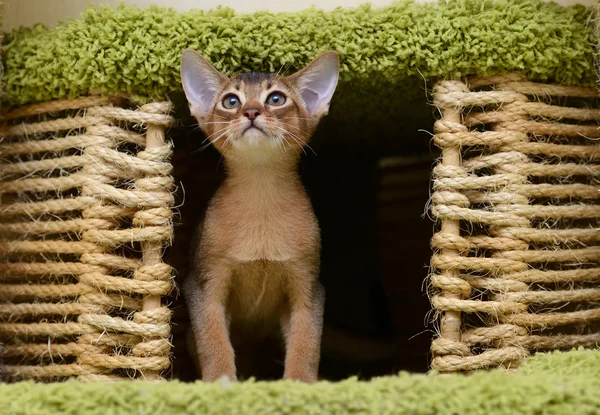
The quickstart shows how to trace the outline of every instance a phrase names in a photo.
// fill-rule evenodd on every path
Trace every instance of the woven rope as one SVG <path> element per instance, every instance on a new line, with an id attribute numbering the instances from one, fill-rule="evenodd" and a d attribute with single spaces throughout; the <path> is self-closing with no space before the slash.
<path id="1" fill-rule="evenodd" d="M 596 34 L 596 49 L 595 64 L 597 76 L 598 78 L 597 83 L 597 87 L 600 88 L 600 3 L 596 2 L 595 30 Z"/>
<path id="2" fill-rule="evenodd" d="M 514 368 L 533 351 L 577 347 L 597 347 L 600 343 L 600 252 L 600 110 L 598 106 L 599 91 L 593 88 L 580 88 L 530 83 L 517 73 L 486 78 L 473 78 L 466 81 L 442 81 L 434 87 L 434 101 L 443 116 L 436 122 L 434 143 L 442 149 L 442 159 L 434 169 L 434 191 L 431 202 L 431 212 L 440 224 L 440 231 L 433 236 L 431 244 L 435 252 L 431 261 L 432 306 L 440 313 L 439 335 L 432 344 L 432 367 L 441 372 L 466 371 L 499 366 Z M 581 99 L 584 103 L 573 108 L 553 104 L 558 96 Z"/>
<path id="3" fill-rule="evenodd" d="M 47 380 L 77 376 L 81 381 L 128 379 L 132 377 L 157 379 L 170 365 L 170 312 L 159 300 L 172 290 L 172 269 L 154 254 L 172 240 L 172 211 L 171 144 L 165 140 L 165 130 L 172 122 L 170 103 L 152 103 L 136 109 L 123 108 L 124 98 L 89 97 L 44 103 L 16 109 L 2 116 L 0 152 L 3 158 L 0 162 L 0 261 L 0 337 L 6 340 L 2 372 L 7 378 Z M 154 298 L 150 307 L 146 298 Z"/>

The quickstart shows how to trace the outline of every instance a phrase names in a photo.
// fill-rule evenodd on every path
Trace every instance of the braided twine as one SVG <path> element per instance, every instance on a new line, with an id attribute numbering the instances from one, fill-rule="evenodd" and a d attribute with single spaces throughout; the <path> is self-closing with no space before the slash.
<path id="1" fill-rule="evenodd" d="M 435 143 L 442 151 L 442 158 L 435 168 L 431 211 L 439 224 L 439 232 L 432 237 L 431 303 L 439 318 L 439 333 L 432 345 L 432 368 L 440 372 L 468 371 L 501 366 L 515 368 L 532 352 L 600 346 L 600 110 L 598 89 L 531 83 L 518 74 L 440 83 L 434 87 L 435 104 L 442 114 L 435 124 Z"/>
<path id="2" fill-rule="evenodd" d="M 171 176 L 171 144 L 165 140 L 165 130 L 173 121 L 170 102 L 156 102 L 132 109 L 124 99 L 91 96 L 28 106 L 3 114 L 0 129 L 0 314 L 0 343 L 4 343 L 4 358 L 0 369 L 4 378 L 12 380 L 26 379 L 53 380 L 76 377 L 80 380 L 116 380 L 126 378 L 158 379 L 170 367 L 170 310 L 160 300 L 173 289 L 172 270 L 161 260 L 163 247 L 172 240 L 173 180 Z"/>

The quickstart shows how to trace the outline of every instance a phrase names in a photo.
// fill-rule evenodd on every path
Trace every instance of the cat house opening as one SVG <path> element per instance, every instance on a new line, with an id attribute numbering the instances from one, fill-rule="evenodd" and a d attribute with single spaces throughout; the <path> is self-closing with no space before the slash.
<path id="1" fill-rule="evenodd" d="M 375 85 L 344 84 L 334 97 L 329 115 L 324 119 L 299 164 L 299 170 L 320 224 L 322 241 L 321 270 L 320 279 L 326 290 L 325 323 L 322 342 L 320 372 L 322 378 L 335 380 L 357 375 L 362 378 L 396 373 L 401 370 L 423 372 L 427 370 L 432 332 L 425 324 L 430 305 L 423 289 L 430 254 L 429 243 L 433 226 L 423 215 L 428 198 L 431 166 L 435 157 L 429 146 L 430 136 L 422 129 L 433 125 L 433 111 L 427 100 L 422 80 L 416 79 L 401 86 L 379 79 Z M 174 98 L 177 119 L 183 121 L 169 132 L 175 147 L 173 161 L 175 182 L 180 184 L 178 193 L 179 217 L 176 221 L 175 240 L 165 259 L 177 270 L 176 280 L 179 284 L 188 271 L 190 238 L 208 203 L 224 177 L 220 154 L 210 146 L 201 151 L 205 137 L 190 114 L 183 95 Z M 197 374 L 186 344 L 190 320 L 182 297 L 173 298 L 173 342 L 174 346 L 173 377 L 185 380 L 196 379 Z M 260 346 L 253 375 L 260 379 L 280 378 L 283 370 L 283 350 L 279 339 Z"/>

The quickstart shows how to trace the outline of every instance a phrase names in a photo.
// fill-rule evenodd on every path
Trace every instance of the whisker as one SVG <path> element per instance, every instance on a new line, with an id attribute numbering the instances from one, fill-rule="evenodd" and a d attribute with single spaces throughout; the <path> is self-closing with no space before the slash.
<path id="1" fill-rule="evenodd" d="M 280 136 L 282 137 L 286 144 L 288 144 L 296 153 L 298 158 L 300 158 L 300 154 L 296 148 L 296 147 L 291 144 L 287 139 L 284 134 L 279 133 Z M 301 146 L 298 147 L 302 148 Z"/>
<path id="2" fill-rule="evenodd" d="M 280 67 L 282 68 L 280 68 L 275 76 L 275 80 L 278 81 L 287 74 L 287 73 L 292 66 L 292 64 L 291 62 L 282 74 L 281 71 L 284 67 L 285 69 L 285 64 Z"/>
<path id="3" fill-rule="evenodd" d="M 293 128 L 297 130 L 301 133 L 307 136 L 309 136 L 309 133 L 306 131 L 297 126 L 290 124 L 284 122 L 283 124 L 285 127 L 289 127 Z"/>
<path id="4" fill-rule="evenodd" d="M 221 155 L 218 162 L 216 167 L 216 171 L 218 171 L 220 164 L 224 156 L 221 152 Z M 227 143 L 227 139 L 226 142 L 224 143 Z"/>
<path id="5" fill-rule="evenodd" d="M 286 76 L 289 70 L 293 68 L 293 63 L 290 63 L 286 69 L 285 69 L 283 74 L 282 75 L 282 76 Z"/>
<path id="6" fill-rule="evenodd" d="M 304 143 L 315 156 L 319 156 L 318 155 L 316 152 L 308 143 L 304 142 Z"/>
<path id="7" fill-rule="evenodd" d="M 212 125 L 216 125 L 231 124 L 228 122 L 209 122 L 211 123 L 202 124 L 202 128 L 203 126 Z"/>
<path id="8" fill-rule="evenodd" d="M 231 142 L 229 141 L 231 137 L 232 136 L 228 136 L 223 145 L 225 146 L 229 143 Z"/>
<path id="9" fill-rule="evenodd" d="M 275 77 L 278 81 L 280 79 L 280 75 L 281 71 L 285 66 L 285 65 L 286 64 L 282 65 L 275 75 Z"/>
<path id="10" fill-rule="evenodd" d="M 281 139 L 279 140 L 278 141 L 278 147 L 279 147 L 282 154 L 284 153 L 285 149 L 285 143 L 287 143 L 287 142 L 284 136 L 280 133 L 276 133 L 277 137 Z"/>
<path id="11" fill-rule="evenodd" d="M 230 124 L 230 122 L 228 121 L 219 121 L 215 122 L 208 122 L 200 124 L 197 125 L 199 126 L 211 125 L 218 124 Z"/>
<path id="12" fill-rule="evenodd" d="M 295 126 L 296 125 L 289 124 L 284 122 L 283 125 L 286 127 L 290 127 L 294 128 L 303 134 L 307 135 L 307 136 L 309 135 L 308 132 L 305 131 L 299 127 Z"/>
<path id="13" fill-rule="evenodd" d="M 202 144 L 203 144 L 212 137 L 217 134 L 218 134 L 223 131 L 227 129 L 229 127 L 224 127 L 207 136 L 201 143 Z"/>
<path id="14" fill-rule="evenodd" d="M 214 144 L 221 138 L 229 132 L 229 129 L 225 129 L 227 130 L 224 132 L 215 139 L 202 147 L 200 149 L 196 150 L 190 154 L 196 154 L 204 150 L 210 146 L 210 145 Z"/>
<path id="15" fill-rule="evenodd" d="M 303 117 L 291 116 L 289 117 L 283 117 L 280 119 L 294 119 L 309 120 L 313 120 L 313 118 L 307 117 Z"/>
<path id="16" fill-rule="evenodd" d="M 281 150 L 282 154 L 284 152 L 286 143 L 287 144 L 289 144 L 283 135 L 279 132 L 273 132 L 273 133 L 278 140 L 278 145 Z"/>
<path id="17" fill-rule="evenodd" d="M 312 153 L 316 156 L 317 156 L 317 154 L 313 148 L 305 141 L 301 139 L 302 138 L 296 136 L 290 131 L 287 132 L 293 137 L 296 137 L 300 142 L 310 149 Z M 306 132 L 297 127 L 290 125 L 284 123 L 284 125 L 289 127 L 293 127 L 301 131 L 302 133 L 307 134 Z"/>
<path id="18" fill-rule="evenodd" d="M 306 154 L 306 152 L 303 145 L 302 144 L 303 142 L 306 146 L 307 144 L 302 140 L 301 140 L 292 133 L 289 131 L 283 128 L 278 126 L 273 126 L 283 131 L 288 135 L 295 141 L 305 154 Z M 314 154 L 314 149 L 313 152 Z"/>
<path id="19" fill-rule="evenodd" d="M 230 138 L 240 132 L 244 127 L 240 126 L 239 126 L 236 128 L 232 127 L 229 131 L 230 133 L 224 143 L 224 146 L 230 143 L 231 143 Z"/>

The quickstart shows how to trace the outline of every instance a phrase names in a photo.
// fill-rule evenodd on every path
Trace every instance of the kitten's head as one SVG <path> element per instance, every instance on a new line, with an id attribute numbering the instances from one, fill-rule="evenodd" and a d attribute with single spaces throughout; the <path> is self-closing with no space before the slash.
<path id="1" fill-rule="evenodd" d="M 290 76 L 280 76 L 276 74 L 254 73 L 245 73 L 228 78 L 215 69 L 208 61 L 195 51 L 187 50 L 183 53 L 181 68 L 182 84 L 192 112 L 213 145 L 224 155 L 237 155 L 258 154 L 262 159 L 271 154 L 298 154 L 306 145 L 322 117 L 327 114 L 330 102 L 338 81 L 339 67 L 338 53 L 332 51 L 322 54 L 302 70 Z"/>

